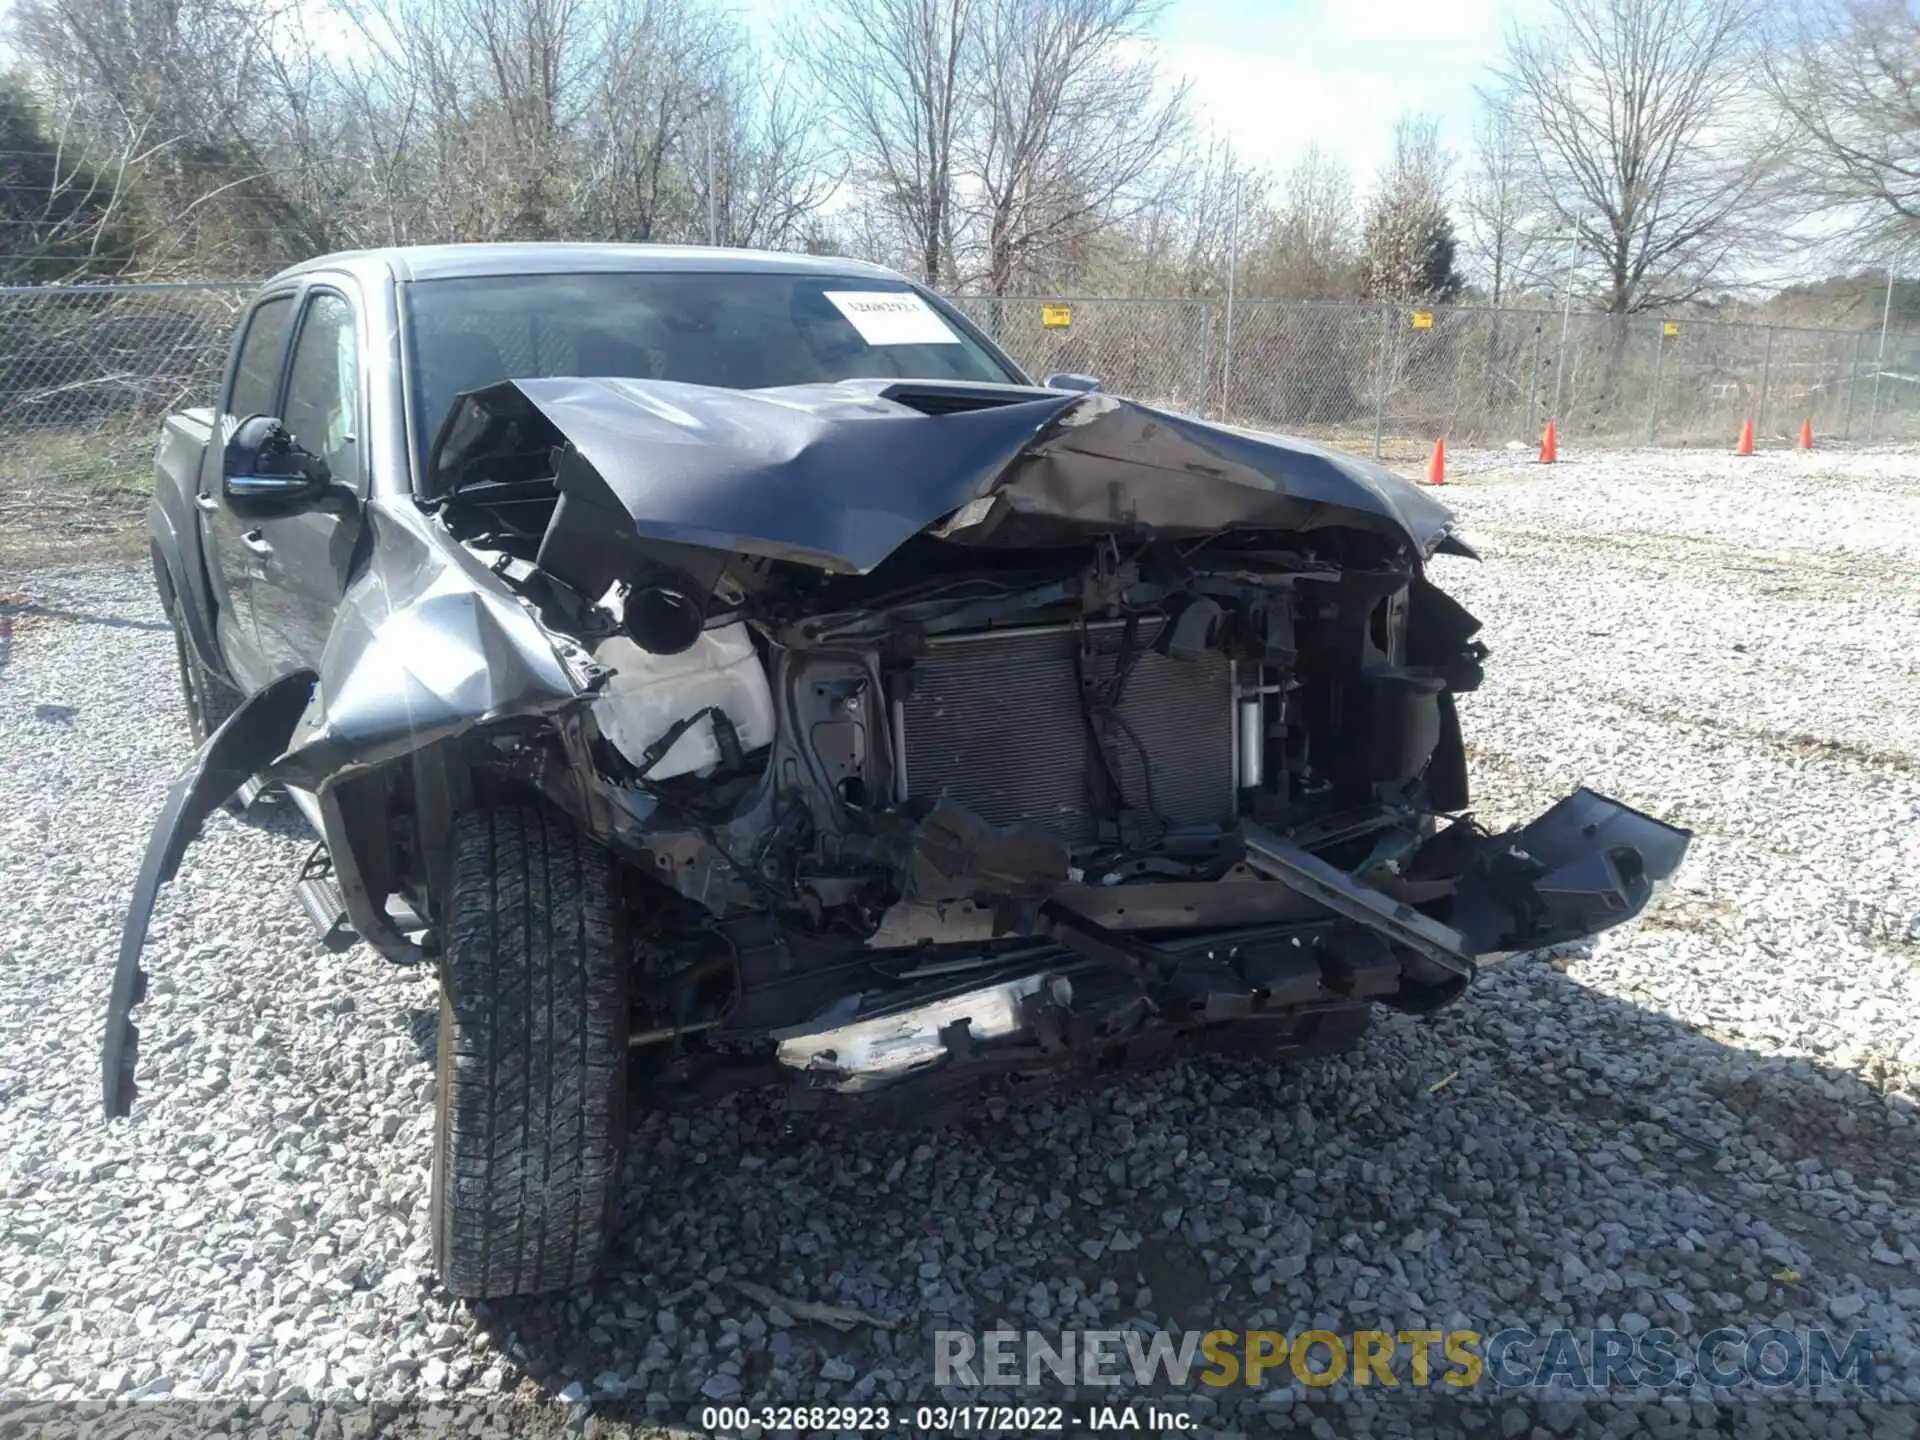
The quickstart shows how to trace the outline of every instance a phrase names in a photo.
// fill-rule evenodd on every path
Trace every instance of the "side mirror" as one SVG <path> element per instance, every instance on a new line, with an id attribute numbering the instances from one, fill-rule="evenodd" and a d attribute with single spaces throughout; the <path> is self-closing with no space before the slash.
<path id="1" fill-rule="evenodd" d="M 330 469 L 324 459 L 300 448 L 278 418 L 256 415 L 241 421 L 227 442 L 223 457 L 223 492 L 234 513 L 247 516 L 289 514 L 323 505 L 334 488 Z"/>
<path id="2" fill-rule="evenodd" d="M 1081 392 L 1099 392 L 1102 383 L 1096 376 L 1067 372 L 1060 372 L 1047 375 L 1042 383 L 1045 388 Z"/>

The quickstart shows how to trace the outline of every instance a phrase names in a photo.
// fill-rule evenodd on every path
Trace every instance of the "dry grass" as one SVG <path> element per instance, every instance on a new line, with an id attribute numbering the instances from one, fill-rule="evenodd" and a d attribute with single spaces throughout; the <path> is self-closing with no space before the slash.
<path id="1" fill-rule="evenodd" d="M 0 436 L 0 563 L 10 570 L 136 555 L 144 548 L 144 518 L 149 495 L 156 426 L 121 423 L 110 426 L 26 430 Z"/>

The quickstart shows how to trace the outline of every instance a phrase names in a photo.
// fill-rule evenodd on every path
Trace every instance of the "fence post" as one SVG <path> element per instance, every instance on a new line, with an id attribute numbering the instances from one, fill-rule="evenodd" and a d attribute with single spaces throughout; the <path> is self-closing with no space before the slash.
<path id="1" fill-rule="evenodd" d="M 1571 289 L 1570 287 L 1568 303 L 1562 314 L 1562 324 L 1559 338 L 1556 362 L 1554 401 L 1548 418 L 1556 423 L 1562 416 L 1561 409 L 1571 306 Z"/>
<path id="2" fill-rule="evenodd" d="M 1761 435 L 1765 435 L 1775 336 L 1775 326 L 1769 325 L 1766 329 L 1766 339 L 1763 363 L 1763 372 L 1757 406 L 1756 428 Z"/>
<path id="3" fill-rule="evenodd" d="M 1886 292 L 1880 329 L 1872 398 L 1866 439 L 1869 444 L 1873 442 L 1876 431 L 1878 403 L 1882 378 L 1885 372 L 1886 345 L 1895 283 L 1895 264 L 1889 264 Z"/>
<path id="4" fill-rule="evenodd" d="M 1882 377 L 1885 367 L 1885 332 L 1883 328 L 1876 362 L 1865 441 L 1869 444 L 1873 443 L 1876 431 L 1878 406 Z"/>
<path id="5" fill-rule="evenodd" d="M 1382 454 L 1382 439 L 1388 346 L 1390 341 L 1390 329 L 1393 310 L 1391 306 L 1383 304 L 1381 311 L 1381 324 L 1376 362 L 1375 407 L 1372 452 L 1373 460 L 1380 461 Z"/>
<path id="6" fill-rule="evenodd" d="M 1656 364 L 1651 395 L 1647 437 L 1647 443 L 1651 448 L 1656 442 L 1656 438 L 1662 379 L 1664 354 L 1665 324 L 1663 320 L 1656 337 Z"/>
<path id="7" fill-rule="evenodd" d="M 1534 319 L 1527 394 L 1526 437 L 1538 437 L 1541 427 L 1540 422 L 1535 417 L 1540 396 L 1539 391 L 1538 369 L 1543 328 L 1543 324 L 1537 314 Z"/>
<path id="8" fill-rule="evenodd" d="M 1854 396 L 1857 386 L 1860 355 L 1866 331 L 1856 331 L 1852 357 L 1848 369 L 1845 403 L 1841 438 L 1843 442 L 1850 441 L 1851 424 Z"/>
<path id="9" fill-rule="evenodd" d="M 1225 308 L 1223 329 L 1222 377 L 1219 420 L 1223 423 L 1231 423 L 1229 414 L 1231 373 L 1233 354 L 1233 330 L 1234 312 L 1230 295 Z"/>
<path id="10" fill-rule="evenodd" d="M 1201 305 L 1201 328 L 1198 379 L 1196 394 L 1196 413 L 1204 417 L 1208 413 L 1207 396 L 1209 372 L 1209 358 L 1212 315 L 1212 305 L 1210 300 L 1202 300 Z"/>

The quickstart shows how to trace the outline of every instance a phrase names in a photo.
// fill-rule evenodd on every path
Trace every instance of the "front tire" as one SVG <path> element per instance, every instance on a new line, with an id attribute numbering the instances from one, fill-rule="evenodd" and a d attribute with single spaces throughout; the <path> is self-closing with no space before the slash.
<path id="1" fill-rule="evenodd" d="M 587 1283 L 608 1249 L 615 1223 L 625 1135 L 628 982 L 613 859 L 564 821 L 537 809 L 510 806 L 465 814 L 453 824 L 450 883 L 444 917 L 435 1138 L 430 1206 L 435 1264 L 442 1282 L 457 1296 L 484 1298 L 542 1293 Z"/>
<path id="2" fill-rule="evenodd" d="M 232 715 L 244 699 L 242 692 L 210 671 L 198 656 L 186 631 L 177 596 L 163 585 L 162 598 L 174 640 L 178 676 L 190 735 L 196 749 Z M 237 794 L 222 802 L 221 808 L 233 816 L 242 816 L 248 808 Z"/>
<path id="3" fill-rule="evenodd" d="M 196 746 L 200 745 L 237 709 L 243 698 L 239 690 L 210 671 L 198 657 L 186 633 L 177 598 L 169 594 L 165 596 L 167 617 L 174 637 L 177 667 L 190 734 Z"/>

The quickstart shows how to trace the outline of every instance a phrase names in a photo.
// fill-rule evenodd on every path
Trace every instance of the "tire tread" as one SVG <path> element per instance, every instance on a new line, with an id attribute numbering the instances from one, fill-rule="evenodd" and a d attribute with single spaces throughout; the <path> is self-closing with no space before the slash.
<path id="1" fill-rule="evenodd" d="M 443 976 L 433 1219 L 436 1261 L 442 1280 L 455 1293 L 473 1298 L 542 1293 L 590 1280 L 612 1237 L 623 1143 L 627 1024 L 625 958 L 617 942 L 619 915 L 612 858 L 561 819 L 529 806 L 473 811 L 455 821 Z"/>

